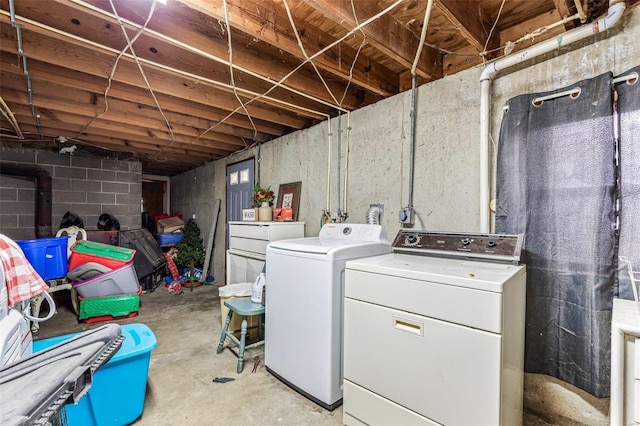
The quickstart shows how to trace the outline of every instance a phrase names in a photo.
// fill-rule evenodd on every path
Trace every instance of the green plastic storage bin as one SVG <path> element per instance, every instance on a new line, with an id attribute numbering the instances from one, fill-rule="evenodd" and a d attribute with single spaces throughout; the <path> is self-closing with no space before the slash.
<path id="1" fill-rule="evenodd" d="M 79 320 L 86 320 L 91 318 L 104 317 L 124 317 L 139 311 L 141 289 L 141 286 L 139 292 L 134 294 L 126 294 L 110 296 L 87 298 L 79 297 L 79 312 L 78 314 Z"/>
<path id="2" fill-rule="evenodd" d="M 69 260 L 69 265 L 68 269 L 72 270 L 78 266 L 90 262 L 95 262 L 113 269 L 117 268 L 133 260 L 136 251 L 133 249 L 90 241 L 80 240 L 75 243 L 71 248 L 71 256 Z"/>

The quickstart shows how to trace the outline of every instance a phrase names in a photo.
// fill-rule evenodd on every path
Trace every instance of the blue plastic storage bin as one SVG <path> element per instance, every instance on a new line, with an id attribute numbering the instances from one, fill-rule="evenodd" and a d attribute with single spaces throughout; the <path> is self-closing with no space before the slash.
<path id="1" fill-rule="evenodd" d="M 178 243 L 183 239 L 184 235 L 185 234 L 158 234 L 157 236 L 159 245 L 161 246 L 165 246 L 174 245 Z"/>
<path id="2" fill-rule="evenodd" d="M 67 253 L 68 235 L 66 236 L 29 240 L 21 240 L 16 242 L 22 250 L 29 262 L 40 276 L 45 280 L 53 279 L 63 277 L 67 274 L 68 270 Z"/>
<path id="3" fill-rule="evenodd" d="M 94 375 L 92 385 L 87 394 L 76 404 L 69 404 L 65 406 L 69 426 L 86 426 L 127 425 L 133 423 L 143 413 L 146 388 L 151 352 L 157 345 L 156 337 L 150 328 L 144 324 L 127 324 L 121 326 L 122 334 L 126 337 L 121 347 L 108 363 L 99 368 Z M 80 333 L 75 333 L 36 341 L 32 344 L 34 353 L 59 343 Z"/>

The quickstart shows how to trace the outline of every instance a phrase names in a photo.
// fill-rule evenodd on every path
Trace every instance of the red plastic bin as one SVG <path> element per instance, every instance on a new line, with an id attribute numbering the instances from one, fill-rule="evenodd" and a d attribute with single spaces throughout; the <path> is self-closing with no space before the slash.
<path id="1" fill-rule="evenodd" d="M 133 249 L 90 241 L 80 240 L 75 243 L 71 248 L 71 256 L 69 260 L 69 265 L 68 269 L 71 270 L 80 265 L 90 262 L 95 262 L 112 269 L 120 267 L 132 261 L 136 251 Z"/>

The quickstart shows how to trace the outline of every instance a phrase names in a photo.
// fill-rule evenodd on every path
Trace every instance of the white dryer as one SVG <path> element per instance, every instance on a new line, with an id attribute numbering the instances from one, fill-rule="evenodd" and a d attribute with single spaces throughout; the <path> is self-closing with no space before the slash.
<path id="1" fill-rule="evenodd" d="M 525 294 L 526 289 L 525 266 L 518 264 L 523 236 L 400 231 L 393 244 L 394 253 L 346 262 L 344 324 L 344 423 L 348 425 L 475 425 L 508 426 L 522 424 Z"/>
<path id="2" fill-rule="evenodd" d="M 390 253 L 391 246 L 381 225 L 359 224 L 340 224 L 330 223 L 323 226 L 318 237 L 313 237 L 275 241 L 268 244 L 266 256 L 265 366 L 269 372 L 302 394 L 325 408 L 332 410 L 342 403 L 342 385 L 343 375 L 342 349 L 343 345 L 342 328 L 345 264 L 347 260 Z"/>

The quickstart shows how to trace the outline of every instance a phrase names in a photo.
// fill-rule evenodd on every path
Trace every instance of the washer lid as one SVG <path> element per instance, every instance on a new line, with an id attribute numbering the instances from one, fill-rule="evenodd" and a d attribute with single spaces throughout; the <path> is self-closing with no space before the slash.
<path id="1" fill-rule="evenodd" d="M 392 250 L 389 242 L 352 241 L 348 240 L 312 237 L 298 239 L 280 240 L 269 243 L 266 251 L 288 252 L 295 254 L 305 254 L 325 257 L 333 260 L 371 256 L 388 253 Z"/>
<path id="2" fill-rule="evenodd" d="M 334 257 L 338 252 L 361 253 L 358 257 L 387 253 L 391 250 L 390 245 L 385 232 L 381 225 L 336 223 L 331 223 L 323 225 L 318 237 L 311 237 L 271 241 L 268 245 L 268 250 L 272 249 L 320 255 L 327 255 L 332 253 Z M 364 248 L 383 246 L 382 250 L 378 249 Z"/>

